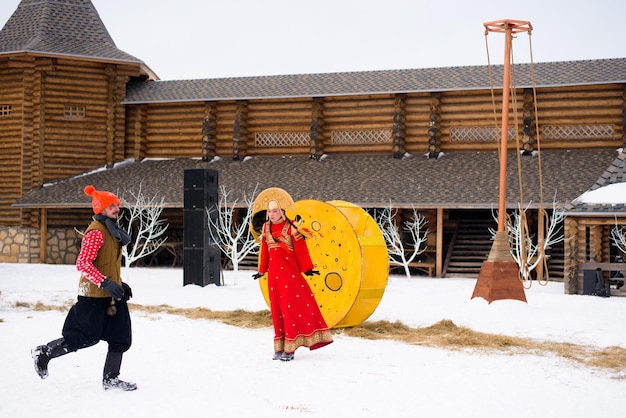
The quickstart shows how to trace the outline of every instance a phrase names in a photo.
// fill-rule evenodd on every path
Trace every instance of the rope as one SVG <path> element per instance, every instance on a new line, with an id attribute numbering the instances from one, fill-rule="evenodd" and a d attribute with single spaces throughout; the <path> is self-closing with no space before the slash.
<path id="1" fill-rule="evenodd" d="M 537 276 L 537 282 L 541 285 L 547 285 L 549 282 L 549 272 L 547 264 L 547 259 L 545 255 L 544 243 L 545 235 L 545 223 L 548 218 L 544 206 L 542 163 L 541 142 L 540 137 L 537 102 L 536 81 L 534 66 L 532 43 L 532 33 L 529 31 L 529 49 L 531 68 L 531 74 L 533 97 L 535 124 L 535 131 L 538 155 L 538 169 L 539 181 L 540 203 L 540 208 L 538 212 L 538 223 L 539 227 L 538 236 L 538 256 L 541 257 L 541 270 L 537 272 L 542 274 Z"/>
<path id="2" fill-rule="evenodd" d="M 497 114 L 496 110 L 495 95 L 493 84 L 493 73 L 490 58 L 489 48 L 488 41 L 488 37 L 489 31 L 485 29 L 485 41 L 487 57 L 488 65 L 489 79 L 489 83 L 491 95 L 493 115 L 494 121 L 495 132 L 499 131 L 498 130 Z M 500 135 L 496 135 L 496 144 L 498 152 L 499 159 L 501 158 L 500 151 Z"/>
<path id="3" fill-rule="evenodd" d="M 520 205 L 519 206 L 520 216 L 519 220 L 520 224 L 519 232 L 521 242 L 519 246 L 519 259 L 520 261 L 519 278 L 526 288 L 530 288 L 532 283 L 530 279 L 530 272 L 528 262 L 528 250 L 525 243 L 530 241 L 530 236 L 526 211 L 520 208 L 524 201 L 523 184 L 523 175 L 521 155 L 521 147 L 519 134 L 519 126 L 518 107 L 516 86 L 515 69 L 513 54 L 513 48 L 511 48 L 510 61 L 511 80 L 509 86 L 514 118 L 514 135 L 516 143 L 516 152 L 519 198 Z"/>

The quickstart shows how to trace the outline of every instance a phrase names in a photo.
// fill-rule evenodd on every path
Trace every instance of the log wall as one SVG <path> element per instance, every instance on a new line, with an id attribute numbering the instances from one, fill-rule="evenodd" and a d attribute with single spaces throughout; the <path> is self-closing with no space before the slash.
<path id="1" fill-rule="evenodd" d="M 241 159 L 248 155 L 303 154 L 319 157 L 323 153 L 387 153 L 399 157 L 402 153 L 435 155 L 440 152 L 495 150 L 500 139 L 501 107 L 499 91 L 482 90 L 435 93 L 415 93 L 399 95 L 369 95 L 338 97 L 228 101 L 158 104 L 132 105 L 127 107 L 125 158 L 206 158 L 216 156 Z M 605 85 L 542 89 L 537 91 L 539 132 L 535 131 L 535 116 L 532 89 L 517 89 L 510 105 L 509 126 L 517 131 L 524 150 L 532 151 L 540 138 L 542 149 L 582 147 L 619 147 L 623 144 L 624 104 L 624 88 L 620 85 Z M 580 126 L 610 126 L 613 131 L 611 138 L 585 137 L 581 137 L 556 139 L 544 136 L 540 128 L 545 125 L 564 126 L 564 132 L 574 132 Z M 256 134 L 309 133 L 309 144 L 286 145 L 278 143 L 274 146 L 256 144 Z M 389 142 L 368 142 L 357 139 L 352 143 L 335 143 L 333 133 L 365 131 L 389 131 Z M 491 137 L 471 135 L 475 128 L 493 130 Z M 464 129 L 471 134 L 460 137 L 452 134 L 455 129 Z M 516 141 L 509 140 L 509 148 L 516 148 Z"/>
<path id="2" fill-rule="evenodd" d="M 331 130 L 344 131 L 393 130 L 393 96 L 389 95 L 382 99 L 369 97 L 329 99 L 324 99 L 322 111 L 319 107 L 314 110 L 313 99 L 270 100 L 255 100 L 235 102 L 217 102 L 211 112 L 206 112 L 206 104 L 199 103 L 152 104 L 140 106 L 134 104 L 127 109 L 126 158 L 141 156 L 148 158 L 196 158 L 202 156 L 203 127 L 210 126 L 214 137 L 214 154 L 229 158 L 236 156 L 242 158 L 247 155 L 296 154 L 306 155 L 310 153 L 310 142 L 293 145 L 277 144 L 271 147 L 258 145 L 255 140 L 257 134 L 311 133 L 314 119 L 324 125 L 324 135 L 318 139 L 325 152 L 391 152 L 391 135 L 387 143 L 371 144 L 332 144 Z"/>
<path id="3" fill-rule="evenodd" d="M 190 103 L 162 104 L 154 104 L 147 107 L 145 118 L 145 155 L 149 158 L 199 158 L 202 154 L 202 127 L 204 111 L 204 104 L 200 101 Z"/>
<path id="4" fill-rule="evenodd" d="M 539 127 L 539 133 L 543 149 L 584 148 L 593 148 L 622 147 L 624 131 L 623 124 L 624 86 L 617 84 L 545 88 L 537 91 L 537 103 Z M 576 137 L 557 139 L 551 139 L 545 136 L 542 130 L 551 125 L 562 126 L 586 126 L 609 125 L 614 127 L 613 138 Z"/>
<path id="5" fill-rule="evenodd" d="M 131 106 L 127 107 L 125 121 L 126 141 L 124 145 L 124 154 L 125 158 L 131 158 L 137 161 L 146 158 L 146 148 L 147 144 L 146 137 L 146 117 L 148 105 L 141 105 L 137 106 Z"/>
<path id="6" fill-rule="evenodd" d="M 537 118 L 540 131 L 531 133 L 540 139 L 541 149 L 602 148 L 619 147 L 623 145 L 623 126 L 624 86 L 615 84 L 598 86 L 580 86 L 537 89 Z M 490 90 L 476 91 L 444 92 L 441 96 L 441 148 L 443 152 L 466 151 L 475 151 L 485 149 L 496 149 L 496 142 L 474 138 L 467 138 L 463 140 L 455 140 L 451 134 L 453 128 L 501 128 L 501 91 L 494 91 L 493 99 Z M 521 140 L 524 136 L 524 110 L 530 110 L 528 105 L 524 106 L 525 97 L 530 93 L 518 88 L 511 97 L 508 126 L 516 130 Z M 590 126 L 607 126 L 614 130 L 611 137 L 598 137 L 588 130 Z M 563 127 L 563 135 L 558 138 L 548 136 L 546 132 L 548 126 L 555 127 Z M 517 147 L 515 141 L 509 141 L 509 148 Z M 532 124 L 534 129 L 534 111 Z"/>
<path id="7" fill-rule="evenodd" d="M 127 158 L 139 159 L 144 158 L 192 158 L 211 157 L 215 155 L 231 158 L 233 153 L 233 137 L 235 130 L 235 120 L 237 105 L 234 101 L 207 104 L 203 102 L 160 104 L 128 105 L 127 110 L 126 136 L 127 140 L 125 150 Z M 210 152 L 207 153 L 207 143 L 203 144 L 203 137 L 210 137 Z"/>
<path id="8" fill-rule="evenodd" d="M 22 153 L 23 107 L 21 73 L 15 69 L 7 70 L 0 62 L 0 106 L 11 106 L 11 113 L 0 115 L 0 179 L 0 225 L 14 225 L 19 223 L 20 215 L 20 210 L 11 208 L 11 203 L 21 197 L 23 191 L 21 187 Z"/>
<path id="9" fill-rule="evenodd" d="M 429 118 L 431 102 L 431 96 L 427 93 L 412 93 L 407 95 L 406 102 L 405 116 L 406 122 L 406 135 L 405 146 L 408 153 L 417 155 L 428 153 L 428 140 Z"/>
<path id="10" fill-rule="evenodd" d="M 41 74 L 41 94 L 34 96 L 34 101 L 41 100 L 45 124 L 40 135 L 44 141 L 43 146 L 43 180 L 47 181 L 66 177 L 105 165 L 110 166 L 114 163 L 123 159 L 125 139 L 125 109 L 120 103 L 125 93 L 125 85 L 133 69 L 109 65 L 63 60 L 59 59 L 45 72 Z M 85 112 L 84 117 L 73 117 L 65 115 L 66 105 L 83 107 Z"/>
<path id="11" fill-rule="evenodd" d="M 304 133 L 310 134 L 312 120 L 313 102 L 311 98 L 304 99 L 264 100 L 254 100 L 248 101 L 247 112 L 248 154 L 257 155 L 264 155 L 280 153 L 288 155 L 309 153 L 310 145 L 308 141 L 302 144 L 289 145 L 288 143 L 283 144 L 277 143 L 275 147 L 260 146 L 255 142 L 256 134 L 291 133 Z"/>
<path id="12" fill-rule="evenodd" d="M 8 225 L 26 225 L 38 227 L 39 221 L 38 211 L 10 208 L 12 204 L 25 192 L 51 181 L 69 177 L 105 165 L 110 165 L 123 159 L 125 152 L 125 110 L 121 102 L 125 94 L 126 84 L 130 77 L 139 73 L 139 66 L 114 65 L 67 59 L 38 58 L 24 55 L 0 60 L 0 105 L 12 107 L 12 114 L 0 118 L 0 144 L 2 164 L 0 170 L 3 180 L 0 192 L 0 223 Z M 84 115 L 79 117 L 67 117 L 65 106 L 74 106 L 84 109 Z"/>
<path id="13" fill-rule="evenodd" d="M 446 152 L 483 150 L 496 150 L 500 134 L 496 134 L 492 138 L 486 140 L 477 136 L 470 136 L 463 139 L 453 138 L 452 129 L 472 129 L 476 128 L 501 129 L 501 103 L 498 105 L 498 97 L 501 97 L 501 93 L 495 92 L 493 97 L 490 90 L 481 91 L 469 91 L 443 92 L 440 98 L 441 120 L 440 118 L 441 151 Z M 510 105 L 509 114 L 509 126 L 515 126 L 515 109 L 521 118 L 523 103 L 520 99 L 515 106 Z M 509 141 L 509 147 L 515 146 L 514 141 Z M 521 97 L 523 93 L 521 89 L 516 92 Z"/>
<path id="14" fill-rule="evenodd" d="M 356 152 L 377 153 L 386 153 L 392 155 L 392 135 L 394 120 L 394 95 L 384 95 L 347 96 L 343 97 L 327 97 L 324 101 L 324 128 L 328 135 L 325 139 L 324 146 L 325 153 L 331 154 L 336 153 L 352 153 Z M 389 131 L 389 142 L 366 144 L 357 142 L 350 144 L 338 144 L 333 142 L 333 133 L 345 131 L 377 131 L 384 130 Z"/>
<path id="15" fill-rule="evenodd" d="M 611 263 L 610 247 L 611 243 L 610 236 L 611 230 L 617 225 L 621 226 L 626 225 L 626 217 L 617 217 L 580 216 L 570 216 L 565 219 L 565 227 L 564 234 L 566 238 L 564 250 L 564 262 L 565 294 L 583 294 L 583 279 L 585 263 Z"/>
<path id="16" fill-rule="evenodd" d="M 236 101 L 228 101 L 224 102 L 218 102 L 215 115 L 216 121 L 216 155 L 228 158 L 232 158 L 233 152 L 233 136 L 235 128 L 235 121 L 237 106 Z"/>

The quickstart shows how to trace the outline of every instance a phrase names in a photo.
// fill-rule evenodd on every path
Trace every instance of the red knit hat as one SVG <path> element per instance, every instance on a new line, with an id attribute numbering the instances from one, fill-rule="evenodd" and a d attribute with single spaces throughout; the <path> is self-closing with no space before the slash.
<path id="1" fill-rule="evenodd" d="M 116 195 L 110 192 L 106 191 L 100 191 L 96 190 L 94 186 L 89 185 L 84 188 L 84 194 L 92 197 L 92 205 L 94 213 L 97 214 L 101 213 L 104 209 L 113 204 L 121 205 L 120 201 Z"/>

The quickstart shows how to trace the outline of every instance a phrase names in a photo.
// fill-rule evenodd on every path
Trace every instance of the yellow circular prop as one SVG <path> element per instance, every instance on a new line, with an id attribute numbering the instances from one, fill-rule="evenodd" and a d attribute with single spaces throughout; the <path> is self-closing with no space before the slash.
<path id="1" fill-rule="evenodd" d="M 356 205 L 342 201 L 323 202 L 314 200 L 302 200 L 295 203 L 296 224 L 301 232 L 307 237 L 306 242 L 313 262 L 320 275 L 305 276 L 329 328 L 348 327 L 358 325 L 369 317 L 380 303 L 387 283 L 388 271 L 388 262 L 387 249 L 382 233 L 373 218 L 365 211 Z M 270 306 L 267 279 L 264 275 L 259 281 L 266 303 Z"/>
<path id="2" fill-rule="evenodd" d="M 335 207 L 327 203 L 314 200 L 304 200 L 296 202 L 296 211 L 302 220 L 300 228 L 310 231 L 313 237 L 306 240 L 310 255 L 316 269 L 320 272 L 319 276 L 306 277 L 323 316 L 330 328 L 340 323 L 350 311 L 359 291 L 362 266 L 358 238 L 348 219 Z"/>
<path id="3" fill-rule="evenodd" d="M 343 201 L 330 201 L 329 203 L 341 211 L 351 224 L 358 238 L 361 257 L 361 274 L 359 292 L 350 311 L 335 327 L 346 327 L 358 325 L 365 320 L 373 313 L 380 302 L 387 284 L 388 274 L 389 269 L 387 247 L 382 233 L 376 221 L 363 209 L 351 203 Z"/>

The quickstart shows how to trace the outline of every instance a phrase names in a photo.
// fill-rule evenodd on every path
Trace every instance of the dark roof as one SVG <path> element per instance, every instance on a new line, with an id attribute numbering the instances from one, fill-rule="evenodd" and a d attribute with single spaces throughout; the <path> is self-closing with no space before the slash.
<path id="1" fill-rule="evenodd" d="M 238 206 L 244 206 L 244 195 L 249 198 L 258 184 L 257 192 L 270 187 L 284 188 L 295 200 L 312 199 L 324 201 L 344 200 L 363 207 L 385 207 L 392 203 L 395 207 L 444 208 L 497 208 L 498 199 L 499 165 L 497 152 L 460 152 L 447 154 L 438 159 L 429 159 L 419 154 L 398 160 L 385 155 L 330 155 L 317 161 L 304 156 L 260 156 L 237 161 L 222 159 L 205 162 L 199 159 L 144 160 L 139 162 L 127 162 L 110 169 L 92 172 L 29 191 L 14 205 L 20 207 L 89 207 L 90 201 L 82 192 L 87 184 L 123 195 L 125 190 L 137 190 L 140 184 L 146 196 L 163 195 L 166 207 L 183 207 L 184 185 L 184 170 L 204 168 L 218 171 L 218 185 L 229 192 L 228 203 L 238 202 Z M 555 195 L 560 208 L 589 189 L 615 157 L 615 150 L 542 151 L 541 158 L 527 156 L 521 157 L 525 201 L 531 201 L 534 208 L 540 203 L 539 160 L 543 179 L 544 205 L 551 207 Z M 517 155 L 509 155 L 507 166 L 507 202 L 510 207 L 516 207 L 519 200 L 518 185 Z"/>
<path id="2" fill-rule="evenodd" d="M 584 203 L 576 201 L 567 207 L 568 215 L 583 216 L 597 215 L 604 216 L 608 216 L 618 214 L 623 216 L 626 212 L 626 204 L 596 204 Z M 625 182 L 626 180 L 626 153 L 622 152 L 617 156 L 606 170 L 601 175 L 588 191 L 592 191 L 608 185 Z"/>
<path id="3" fill-rule="evenodd" d="M 142 61 L 127 53 L 117 48 L 91 1 L 87 0 L 22 0 L 15 11 L 0 32 L 0 54 L 28 53 L 43 54 L 47 56 L 66 56 L 108 61 L 116 61 L 142 64 L 146 68 Z"/>
<path id="4" fill-rule="evenodd" d="M 286 98 L 420 92 L 435 92 L 486 89 L 502 87 L 503 66 L 492 66 L 491 73 L 493 78 L 491 82 L 489 66 L 466 66 L 457 67 L 312 74 L 266 76 L 189 80 L 132 82 L 128 84 L 124 104 L 193 101 Z M 543 63 L 515 65 L 515 85 L 519 87 L 542 87 L 588 85 L 626 82 L 626 58 Z"/>

